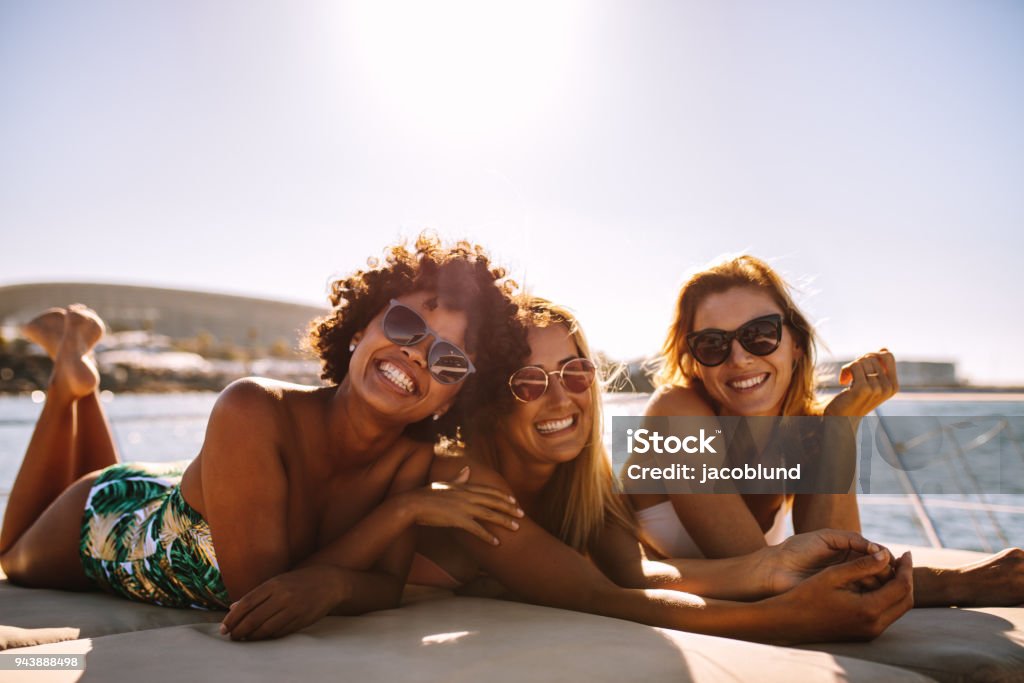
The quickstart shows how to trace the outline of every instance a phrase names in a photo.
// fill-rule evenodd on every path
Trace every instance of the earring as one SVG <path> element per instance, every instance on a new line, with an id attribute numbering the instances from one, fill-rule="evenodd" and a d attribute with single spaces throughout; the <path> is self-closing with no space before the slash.
<path id="1" fill-rule="evenodd" d="M 439 413 L 435 413 L 432 418 L 435 422 L 439 420 L 441 416 L 441 414 Z"/>
<path id="2" fill-rule="evenodd" d="M 350 343 L 349 347 L 348 347 L 350 352 L 354 352 L 354 351 L 356 348 L 357 345 L 354 341 Z"/>

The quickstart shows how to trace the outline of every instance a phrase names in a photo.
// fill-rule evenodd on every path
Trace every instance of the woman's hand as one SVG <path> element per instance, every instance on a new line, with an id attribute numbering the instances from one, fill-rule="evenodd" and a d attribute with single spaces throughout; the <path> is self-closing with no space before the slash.
<path id="1" fill-rule="evenodd" d="M 231 605 L 228 614 L 221 623 L 220 632 L 229 636 L 233 640 L 258 640 L 281 637 L 309 626 L 327 615 L 332 608 L 347 598 L 347 584 L 338 568 L 327 565 L 310 565 L 281 574 L 262 583 Z"/>
<path id="2" fill-rule="evenodd" d="M 861 583 L 888 570 L 890 554 L 881 550 L 876 553 L 845 563 L 829 567 L 802 582 L 789 591 L 766 601 L 778 607 L 778 630 L 784 643 L 803 643 L 848 640 L 869 640 L 878 636 L 892 623 L 913 606 L 913 573 L 912 560 L 909 551 L 896 562 L 894 575 L 883 585 L 875 589 L 866 591 L 861 588 Z"/>
<path id="3" fill-rule="evenodd" d="M 433 482 L 430 486 L 417 489 L 394 496 L 396 504 L 410 516 L 411 523 L 424 526 L 457 528 L 462 529 L 491 545 L 498 545 L 499 539 L 481 525 L 479 521 L 487 521 L 514 531 L 519 528 L 518 519 L 523 517 L 524 512 L 516 503 L 514 498 L 499 489 L 484 485 L 468 484 L 471 469 L 467 465 L 452 482 Z"/>
<path id="4" fill-rule="evenodd" d="M 851 417 L 861 417 L 867 415 L 895 394 L 899 389 L 895 360 L 892 353 L 884 348 L 876 353 L 869 353 L 842 367 L 839 380 L 842 385 L 851 385 L 832 399 L 824 411 L 826 415 L 839 415 Z"/>
<path id="5" fill-rule="evenodd" d="M 822 529 L 797 535 L 788 538 L 781 544 L 767 547 L 758 552 L 762 557 L 762 566 L 766 573 L 766 584 L 769 595 L 774 595 L 790 590 L 806 579 L 829 567 L 883 552 L 887 560 L 876 576 L 866 576 L 859 585 L 862 590 L 874 589 L 888 581 L 893 576 L 893 557 L 887 549 L 869 541 L 856 532 Z"/>

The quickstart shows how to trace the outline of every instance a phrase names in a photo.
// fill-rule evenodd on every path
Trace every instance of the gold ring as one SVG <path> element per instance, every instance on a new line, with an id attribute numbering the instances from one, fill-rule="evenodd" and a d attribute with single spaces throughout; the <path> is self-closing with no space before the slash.
<path id="1" fill-rule="evenodd" d="M 877 377 L 881 374 L 877 372 L 868 372 L 870 373 L 866 373 L 866 377 Z"/>

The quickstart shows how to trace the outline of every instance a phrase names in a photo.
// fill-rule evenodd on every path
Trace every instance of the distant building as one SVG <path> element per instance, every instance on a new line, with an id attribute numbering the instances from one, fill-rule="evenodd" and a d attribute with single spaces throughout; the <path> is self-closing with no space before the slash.
<path id="1" fill-rule="evenodd" d="M 326 313 L 328 309 L 257 298 L 150 287 L 85 283 L 41 283 L 0 287 L 0 328 L 8 330 L 28 321 L 44 308 L 79 302 L 93 308 L 104 319 L 111 331 L 128 330 L 144 330 L 176 340 L 191 339 L 201 335 L 211 335 L 219 344 L 230 344 L 243 348 L 267 348 L 282 344 L 294 349 L 311 320 Z"/>

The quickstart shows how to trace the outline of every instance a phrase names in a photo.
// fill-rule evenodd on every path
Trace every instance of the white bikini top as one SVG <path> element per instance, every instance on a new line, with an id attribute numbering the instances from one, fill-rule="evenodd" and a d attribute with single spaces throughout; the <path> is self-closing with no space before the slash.
<path id="1" fill-rule="evenodd" d="M 669 558 L 704 558 L 702 552 L 683 525 L 669 500 L 638 511 L 636 515 L 639 523 L 643 540 L 663 556 Z M 788 536 L 786 525 L 790 504 L 784 503 L 777 512 L 772 525 L 765 535 L 766 542 L 770 545 L 778 545 Z"/>

